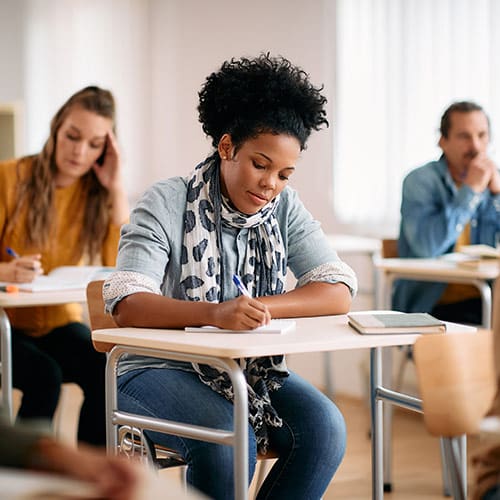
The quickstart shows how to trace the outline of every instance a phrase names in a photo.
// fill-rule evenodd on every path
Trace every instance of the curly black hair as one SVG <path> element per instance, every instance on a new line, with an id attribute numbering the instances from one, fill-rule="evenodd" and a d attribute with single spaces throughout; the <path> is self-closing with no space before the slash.
<path id="1" fill-rule="evenodd" d="M 308 74 L 283 57 L 272 57 L 268 54 L 263 54 L 253 59 L 244 58 L 225 61 L 219 70 L 208 76 L 199 93 L 199 120 L 205 133 L 212 139 L 212 143 L 215 149 L 224 133 L 229 133 L 237 150 L 244 141 L 263 133 L 286 134 L 297 138 L 303 151 L 311 131 L 320 129 L 322 125 L 328 126 L 324 106 L 327 100 L 321 93 L 323 87 L 314 87 L 309 81 Z"/>

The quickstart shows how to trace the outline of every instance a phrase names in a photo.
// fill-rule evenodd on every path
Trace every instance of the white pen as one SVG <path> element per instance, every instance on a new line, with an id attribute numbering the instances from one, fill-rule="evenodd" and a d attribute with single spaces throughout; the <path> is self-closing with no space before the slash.
<path id="1" fill-rule="evenodd" d="M 241 294 L 246 296 L 250 298 L 252 298 L 251 294 L 250 293 L 241 280 L 241 279 L 238 275 L 234 274 L 233 275 L 233 281 L 236 286 L 241 293 Z"/>

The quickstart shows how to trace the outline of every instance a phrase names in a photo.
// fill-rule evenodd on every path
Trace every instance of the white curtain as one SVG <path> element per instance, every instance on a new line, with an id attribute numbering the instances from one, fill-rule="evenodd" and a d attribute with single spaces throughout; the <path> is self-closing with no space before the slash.
<path id="1" fill-rule="evenodd" d="M 334 182 L 334 209 L 339 222 L 375 234 L 396 234 L 398 225 L 401 185 L 404 175 L 417 166 L 438 157 L 441 151 L 437 146 L 440 116 L 450 103 L 457 100 L 473 100 L 483 106 L 490 117 L 492 125 L 492 154 L 495 158 L 495 130 L 500 131 L 500 0 L 336 0 L 336 72 Z"/>
<path id="2" fill-rule="evenodd" d="M 142 0 L 25 0 L 25 65 L 26 153 L 33 153 L 40 150 L 48 136 L 50 119 L 69 96 L 87 85 L 98 85 L 113 91 L 117 105 L 117 130 L 123 158 L 126 188 L 133 199 L 141 194 L 143 170 L 150 164 L 150 132 L 151 94 L 149 11 L 149 2 Z"/>

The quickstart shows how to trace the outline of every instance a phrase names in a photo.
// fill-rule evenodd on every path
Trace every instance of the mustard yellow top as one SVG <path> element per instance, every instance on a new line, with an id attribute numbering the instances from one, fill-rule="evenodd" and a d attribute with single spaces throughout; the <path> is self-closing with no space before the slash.
<path id="1" fill-rule="evenodd" d="M 18 159 L 0 163 L 0 262 L 7 262 L 12 259 L 5 250 L 9 246 L 21 255 L 40 253 L 42 266 L 46 274 L 56 267 L 64 265 L 83 265 L 83 258 L 77 260 L 74 255 L 83 226 L 85 195 L 82 189 L 82 183 L 78 181 L 67 187 L 56 189 L 54 202 L 57 218 L 53 222 L 47 248 L 28 248 L 25 242 L 26 223 L 27 207 L 20 215 L 19 221 L 13 231 L 6 235 L 5 228 L 15 209 L 16 185 L 18 181 L 17 165 Z M 82 310 L 79 304 L 23 308 L 14 308 L 6 310 L 13 327 L 24 330 L 30 336 L 41 336 L 53 329 L 71 322 L 82 320 Z M 101 265 L 115 266 L 116 257 L 121 227 L 110 223 L 101 253 Z M 32 158 L 21 160 L 19 173 L 22 179 L 28 175 L 32 167 Z"/>

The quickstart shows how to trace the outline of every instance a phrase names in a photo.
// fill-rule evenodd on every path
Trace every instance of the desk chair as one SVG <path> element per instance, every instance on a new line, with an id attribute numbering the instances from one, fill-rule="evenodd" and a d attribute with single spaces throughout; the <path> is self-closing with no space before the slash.
<path id="1" fill-rule="evenodd" d="M 459 436 L 478 432 L 480 422 L 490 407 L 496 392 L 496 381 L 493 354 L 493 336 L 491 330 L 482 330 L 474 334 L 440 334 L 422 335 L 414 344 L 414 355 L 425 425 L 432 435 L 441 437 L 448 466 L 448 475 L 454 500 L 466 500 L 467 480 L 460 466 Z"/>
<path id="2" fill-rule="evenodd" d="M 185 466 L 186 462 L 182 456 L 174 450 L 163 447 L 153 443 L 146 435 L 141 428 L 136 426 L 122 425 L 118 432 L 118 452 L 130 457 L 138 455 L 145 458 L 147 462 L 158 468 L 165 468 L 177 466 Z M 105 313 L 102 292 L 103 280 L 95 281 L 89 283 L 86 290 L 90 324 L 92 330 L 115 328 L 118 327 L 111 315 Z M 273 450 L 269 450 L 266 455 L 258 455 L 258 461 L 264 460 L 275 459 L 279 456 Z M 256 481 L 257 486 L 261 484 L 265 476 L 265 467 L 260 466 Z M 109 346 L 93 343 L 96 350 L 103 352 L 109 352 Z"/>

